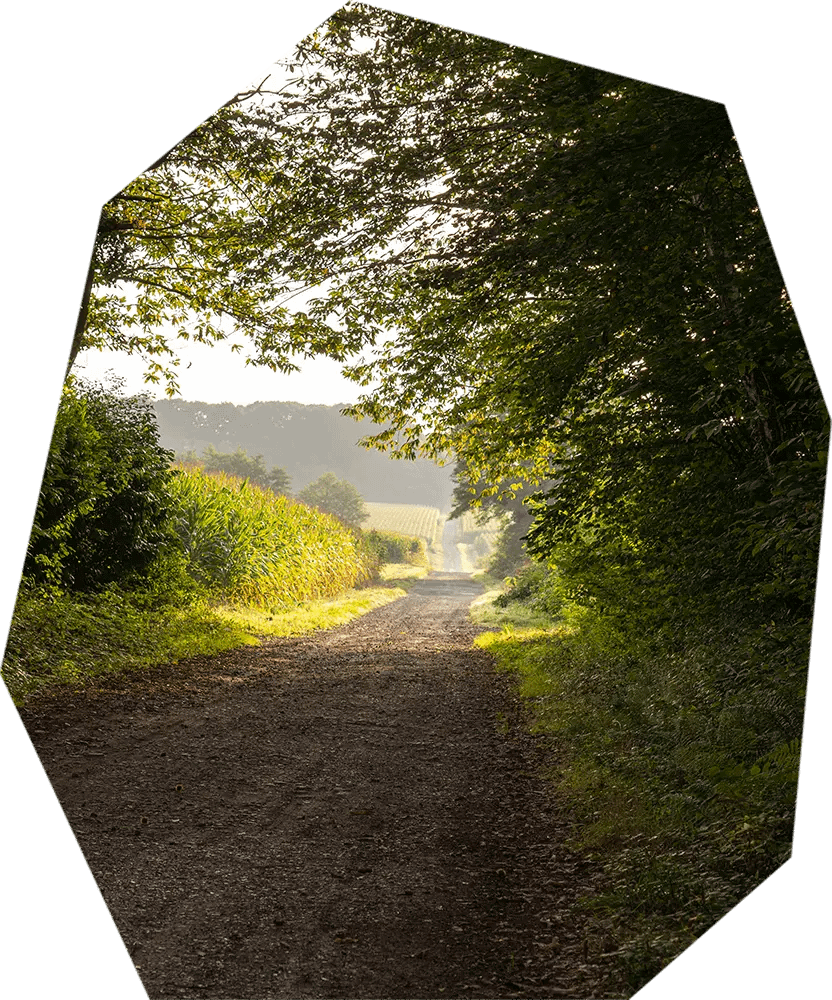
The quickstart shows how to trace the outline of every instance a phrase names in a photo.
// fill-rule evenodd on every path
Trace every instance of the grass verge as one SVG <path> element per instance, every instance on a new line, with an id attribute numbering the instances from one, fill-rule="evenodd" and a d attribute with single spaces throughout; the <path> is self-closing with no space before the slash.
<path id="1" fill-rule="evenodd" d="M 789 855 L 799 740 L 741 753 L 751 737 L 733 722 L 725 696 L 713 710 L 711 670 L 718 649 L 712 637 L 689 633 L 684 650 L 669 654 L 659 643 L 620 634 L 613 624 L 591 610 L 565 607 L 561 618 L 552 618 L 528 600 L 494 600 L 500 593 L 494 588 L 472 605 L 473 621 L 490 628 L 475 643 L 493 655 L 497 669 L 511 673 L 529 707 L 532 729 L 557 735 L 558 757 L 549 773 L 578 821 L 580 831 L 572 845 L 603 865 L 605 890 L 582 900 L 603 934 L 617 940 L 618 980 L 609 988 L 631 992 L 640 988 L 780 865 Z M 740 721 L 747 725 L 753 690 L 747 691 Z"/>
<path id="2" fill-rule="evenodd" d="M 12 621 L 2 674 L 16 705 L 21 706 L 27 698 L 44 687 L 58 685 L 80 687 L 102 676 L 181 660 L 195 655 L 212 655 L 248 645 L 258 645 L 262 638 L 304 634 L 341 624 L 405 595 L 403 589 L 387 586 L 348 591 L 339 597 L 306 601 L 285 612 L 271 612 L 257 608 L 216 604 L 202 596 L 182 594 L 164 601 L 152 600 L 140 593 L 114 590 L 94 595 L 53 594 L 40 591 L 21 592 Z"/>
<path id="3" fill-rule="evenodd" d="M 259 637 L 278 637 L 302 635 L 343 624 L 376 608 L 381 607 L 406 594 L 403 588 L 386 586 L 351 590 L 336 598 L 305 602 L 294 609 L 273 614 L 264 609 L 229 606 L 220 606 L 215 610 L 222 620 L 240 627 L 250 634 Z"/>
<path id="4" fill-rule="evenodd" d="M 415 582 L 428 576 L 430 570 L 425 566 L 419 566 L 403 563 L 390 563 L 381 565 L 379 578 L 382 582 L 406 591 Z"/>

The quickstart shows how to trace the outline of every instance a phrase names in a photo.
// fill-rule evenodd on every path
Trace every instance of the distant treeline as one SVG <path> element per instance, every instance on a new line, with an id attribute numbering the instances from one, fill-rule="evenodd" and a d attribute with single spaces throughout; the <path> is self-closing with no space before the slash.
<path id="1" fill-rule="evenodd" d="M 290 475 L 294 493 L 328 471 L 352 483 L 366 500 L 380 502 L 422 504 L 449 511 L 453 489 L 452 466 L 440 467 L 428 460 L 396 461 L 377 451 L 364 449 L 358 445 L 359 438 L 379 432 L 380 426 L 367 422 L 361 424 L 341 414 L 341 405 L 310 405 L 288 402 L 259 402 L 248 405 L 215 404 L 177 400 L 161 400 L 154 403 L 162 446 L 178 453 L 193 451 L 200 455 L 208 446 L 227 453 L 243 447 L 250 455 L 262 455 L 267 467 L 280 466 Z"/>

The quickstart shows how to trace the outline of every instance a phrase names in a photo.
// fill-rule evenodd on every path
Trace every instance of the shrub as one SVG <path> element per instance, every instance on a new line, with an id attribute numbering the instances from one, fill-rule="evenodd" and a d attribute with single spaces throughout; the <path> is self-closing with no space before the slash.
<path id="1" fill-rule="evenodd" d="M 380 563 L 404 563 L 421 566 L 428 566 L 428 560 L 424 540 L 390 532 L 383 532 L 374 529 L 364 535 L 370 548 L 376 555 Z"/>
<path id="2" fill-rule="evenodd" d="M 120 396 L 118 381 L 112 389 L 74 379 L 63 390 L 24 567 L 24 577 L 34 584 L 91 592 L 112 584 L 127 584 L 140 578 L 173 540 L 170 521 L 171 499 L 168 490 L 170 453 L 160 446 L 155 418 L 147 398 Z"/>

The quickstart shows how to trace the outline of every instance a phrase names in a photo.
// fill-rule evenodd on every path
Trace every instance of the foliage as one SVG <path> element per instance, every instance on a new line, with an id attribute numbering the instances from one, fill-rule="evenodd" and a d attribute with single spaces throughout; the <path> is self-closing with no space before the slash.
<path id="1" fill-rule="evenodd" d="M 494 543 L 493 550 L 487 565 L 488 572 L 496 578 L 508 578 L 518 573 L 522 568 L 528 564 L 529 559 L 525 549 L 524 538 L 530 519 L 528 515 L 524 518 L 518 513 L 509 516 Z M 523 520 L 527 524 L 524 529 Z"/>
<path id="2" fill-rule="evenodd" d="M 369 516 L 362 498 L 354 486 L 345 480 L 341 480 L 332 473 L 327 472 L 306 487 L 297 494 L 298 501 L 337 517 L 346 524 L 356 527 Z"/>
<path id="3" fill-rule="evenodd" d="M 171 501 L 167 490 L 170 453 L 160 447 L 154 417 L 148 401 L 141 397 L 122 397 L 118 384 L 108 388 L 72 379 L 62 393 L 24 568 L 24 577 L 33 583 L 90 592 L 112 584 L 125 584 L 140 578 L 173 540 L 170 528 Z"/>
<path id="4" fill-rule="evenodd" d="M 209 473 L 223 472 L 230 475 L 250 480 L 254 483 L 269 489 L 276 494 L 290 495 L 291 479 L 285 469 L 275 466 L 267 471 L 262 454 L 250 457 L 245 449 L 239 448 L 232 453 L 220 453 L 214 446 L 209 444 L 203 453 L 202 466 Z"/>
<path id="5" fill-rule="evenodd" d="M 380 564 L 392 563 L 407 564 L 418 566 L 425 566 L 429 563 L 423 539 L 390 532 L 383 532 L 373 529 L 365 534 L 368 545 L 377 554 Z"/>
<path id="6" fill-rule="evenodd" d="M 483 634 L 477 643 L 495 656 L 500 667 L 516 673 L 519 690 L 528 700 L 537 729 L 558 735 L 557 780 L 582 822 L 581 846 L 597 856 L 606 869 L 605 894 L 585 901 L 596 913 L 618 916 L 622 966 L 629 988 L 639 988 L 790 855 L 805 678 L 803 664 L 789 662 L 796 640 L 771 623 L 764 631 L 737 618 L 733 607 L 685 626 L 685 633 L 639 631 L 634 624 L 568 598 L 568 587 L 556 571 L 538 565 L 519 578 L 504 600 L 474 610 L 479 621 L 502 631 Z"/>
<path id="7" fill-rule="evenodd" d="M 287 373 L 297 370 L 296 356 L 309 356 L 317 351 L 342 360 L 350 351 L 349 337 L 333 334 L 303 312 L 293 311 L 288 305 L 298 291 L 324 277 L 313 239 L 293 248 L 289 213 L 297 209 L 283 197 L 283 187 L 295 164 L 306 159 L 301 148 L 284 140 L 288 99 L 263 84 L 238 94 L 103 206 L 69 360 L 69 372 L 80 350 L 107 348 L 141 356 L 147 361 L 146 381 L 164 384 L 169 397 L 178 391 L 176 372 L 179 362 L 167 330 L 175 331 L 175 337 L 209 344 L 228 339 L 239 353 L 247 341 L 251 352 L 245 361 Z"/>
<path id="8" fill-rule="evenodd" d="M 307 601 L 297 607 L 286 610 L 277 615 L 271 614 L 269 609 L 220 605 L 216 613 L 224 620 L 235 622 L 257 636 L 276 637 L 303 635 L 344 624 L 358 616 L 394 601 L 405 594 L 404 590 L 394 586 L 378 586 L 346 591 L 335 598 Z"/>
<path id="9" fill-rule="evenodd" d="M 180 469 L 172 480 L 171 492 L 175 502 L 174 526 L 185 556 L 187 572 L 201 584 L 216 588 L 230 599 L 265 607 L 285 608 L 304 600 L 334 595 L 371 576 L 372 562 L 355 534 L 328 515 L 224 473 L 210 474 L 198 469 Z"/>
<path id="10" fill-rule="evenodd" d="M 389 426 L 370 440 L 403 456 L 456 454 L 479 497 L 543 486 L 530 545 L 541 556 L 574 537 L 591 537 L 625 553 L 637 595 L 644 574 L 664 573 L 664 588 L 746 579 L 750 587 L 785 586 L 795 614 L 806 615 L 812 600 L 799 582 L 816 558 L 827 433 L 827 415 L 725 109 L 711 102 L 375 9 L 351 5 L 298 48 L 292 98 L 304 112 L 290 134 L 313 160 L 298 162 L 284 193 L 299 206 L 292 224 L 315 233 L 330 277 L 308 312 L 318 319 L 334 315 L 346 337 L 385 340 L 351 370 L 357 381 L 378 386 L 349 412 Z M 778 539 L 760 543 L 771 528 Z"/>

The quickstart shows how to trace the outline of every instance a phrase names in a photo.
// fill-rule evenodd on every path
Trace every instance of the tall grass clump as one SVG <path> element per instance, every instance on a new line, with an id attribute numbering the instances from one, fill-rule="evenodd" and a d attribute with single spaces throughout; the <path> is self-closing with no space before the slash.
<path id="1" fill-rule="evenodd" d="M 226 473 L 208 473 L 198 468 L 177 467 L 169 487 L 174 502 L 173 521 L 187 571 L 198 582 L 222 594 L 224 599 L 262 607 L 287 608 L 305 600 L 333 596 L 372 577 L 373 557 L 356 533 L 331 516 Z"/>

